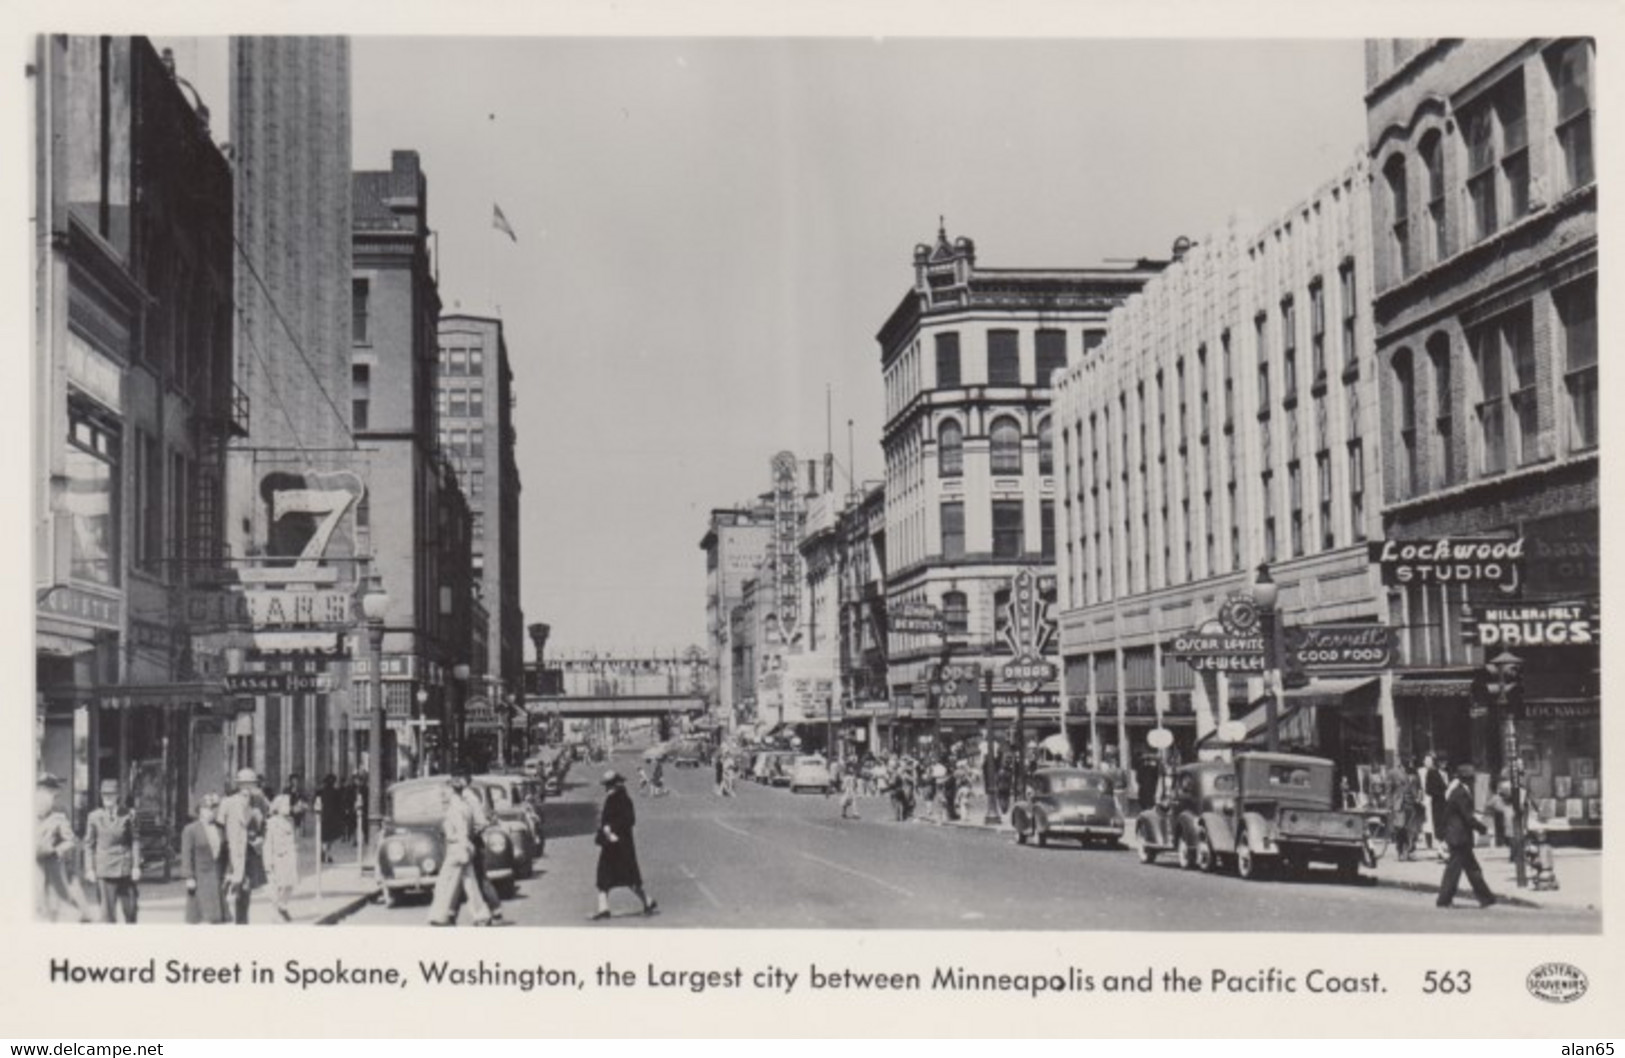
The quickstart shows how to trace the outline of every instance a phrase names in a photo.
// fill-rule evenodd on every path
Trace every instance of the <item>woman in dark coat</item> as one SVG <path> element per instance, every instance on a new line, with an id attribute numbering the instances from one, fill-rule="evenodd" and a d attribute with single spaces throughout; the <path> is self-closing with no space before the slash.
<path id="1" fill-rule="evenodd" d="M 190 924 L 208 923 L 213 924 L 228 922 L 222 883 L 227 872 L 228 852 L 224 829 L 215 821 L 220 799 L 217 795 L 209 794 L 204 797 L 198 808 L 197 819 L 182 829 L 179 874 L 186 884 L 187 893 L 185 921 Z"/>
<path id="2" fill-rule="evenodd" d="M 598 898 L 597 911 L 589 920 L 602 920 L 610 917 L 608 896 L 611 889 L 622 887 L 631 888 L 642 904 L 645 916 L 654 914 L 658 906 L 645 892 L 637 857 L 634 839 L 635 811 L 623 777 L 615 770 L 605 772 L 603 783 L 607 790 L 595 839 L 600 849 L 596 875 Z"/>

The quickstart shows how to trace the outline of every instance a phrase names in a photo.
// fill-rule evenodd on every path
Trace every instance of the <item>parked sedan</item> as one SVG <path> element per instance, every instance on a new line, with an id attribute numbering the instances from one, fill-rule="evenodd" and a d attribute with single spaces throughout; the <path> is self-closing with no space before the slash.
<path id="1" fill-rule="evenodd" d="M 475 784 L 488 786 L 496 817 L 507 832 L 513 844 L 516 877 L 527 878 L 534 874 L 534 858 L 544 853 L 541 810 L 542 786 L 540 781 L 520 775 L 481 775 L 474 778 Z"/>
<path id="2" fill-rule="evenodd" d="M 445 775 L 396 782 L 385 794 L 377 856 L 377 881 L 388 905 L 393 907 L 406 895 L 431 893 L 439 871 L 445 860 L 445 841 L 442 828 L 450 798 L 455 796 Z M 502 825 L 494 822 L 478 835 L 485 854 L 486 874 L 505 898 L 514 892 L 514 845 Z M 474 788 L 486 799 L 489 818 L 496 819 L 488 788 L 477 784 Z"/>
<path id="3" fill-rule="evenodd" d="M 1095 841 L 1120 842 L 1124 836 L 1125 824 L 1120 804 L 1111 779 L 1099 771 L 1070 768 L 1045 768 L 1034 773 L 1029 779 L 1027 795 L 1012 808 L 1012 821 L 1019 844 L 1034 839 L 1039 846 L 1046 846 L 1051 837 L 1071 837 L 1086 846 Z"/>

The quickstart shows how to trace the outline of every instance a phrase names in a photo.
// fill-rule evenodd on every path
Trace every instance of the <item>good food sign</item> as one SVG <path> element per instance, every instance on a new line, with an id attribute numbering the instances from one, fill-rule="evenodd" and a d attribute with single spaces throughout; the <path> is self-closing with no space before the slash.
<path id="1" fill-rule="evenodd" d="M 1367 672 L 1391 667 L 1394 659 L 1395 637 L 1393 630 L 1384 625 L 1349 623 L 1284 628 L 1285 646 L 1291 659 L 1305 672 Z"/>

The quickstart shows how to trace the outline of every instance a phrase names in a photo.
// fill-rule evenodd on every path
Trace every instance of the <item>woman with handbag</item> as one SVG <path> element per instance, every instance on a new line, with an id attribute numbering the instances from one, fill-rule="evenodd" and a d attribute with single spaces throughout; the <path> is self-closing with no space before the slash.
<path id="1" fill-rule="evenodd" d="M 602 781 L 607 791 L 595 839 L 600 850 L 596 873 L 598 896 L 597 910 L 588 920 L 595 921 L 610 918 L 608 895 L 611 889 L 622 887 L 631 888 L 640 901 L 644 915 L 653 915 L 658 908 L 658 903 L 649 898 L 644 889 L 634 841 L 635 811 L 623 777 L 613 769 L 606 772 Z"/>

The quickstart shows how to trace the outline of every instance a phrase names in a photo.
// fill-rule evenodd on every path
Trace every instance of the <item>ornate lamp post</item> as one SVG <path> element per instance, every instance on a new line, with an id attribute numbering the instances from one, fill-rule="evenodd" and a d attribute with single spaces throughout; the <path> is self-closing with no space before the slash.
<path id="1" fill-rule="evenodd" d="M 454 713 L 450 725 L 453 735 L 450 748 L 451 758 L 448 762 L 447 773 L 451 772 L 454 766 L 463 762 L 465 735 L 464 717 L 468 683 L 472 671 L 467 663 L 459 663 L 452 668 L 453 685 L 453 705 Z"/>
<path id="2" fill-rule="evenodd" d="M 385 703 L 382 684 L 382 648 L 385 628 L 384 623 L 390 600 L 382 585 L 381 578 L 374 575 L 360 601 L 367 628 L 371 674 L 369 689 L 370 734 L 369 741 L 368 794 L 368 810 L 363 839 L 358 845 L 358 850 L 377 834 L 383 814 L 382 798 L 383 788 L 382 763 L 385 732 Z"/>
<path id="3" fill-rule="evenodd" d="M 1281 623 L 1277 609 L 1279 587 L 1270 576 L 1268 563 L 1259 566 L 1250 592 L 1259 612 L 1259 622 L 1264 641 L 1266 679 L 1270 684 L 1266 699 L 1266 726 L 1267 748 L 1271 753 L 1279 751 L 1279 736 L 1278 727 L 1283 685 L 1281 668 L 1282 660 Z"/>
<path id="4" fill-rule="evenodd" d="M 1502 755 L 1509 784 L 1513 811 L 1512 840 L 1517 886 L 1521 889 L 1527 887 L 1527 872 L 1524 853 L 1525 839 L 1522 783 L 1520 773 L 1521 767 L 1515 717 L 1510 702 L 1510 695 L 1521 679 L 1523 659 L 1507 650 L 1485 663 L 1489 674 L 1494 678 L 1503 739 Z"/>

